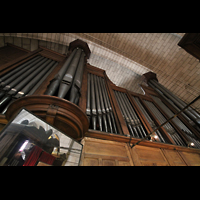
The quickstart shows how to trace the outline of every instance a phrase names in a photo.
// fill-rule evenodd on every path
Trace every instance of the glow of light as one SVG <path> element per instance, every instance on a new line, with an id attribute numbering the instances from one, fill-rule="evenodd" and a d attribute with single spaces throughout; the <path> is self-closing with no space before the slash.
<path id="1" fill-rule="evenodd" d="M 159 137 L 156 135 L 153 137 L 156 139 Z"/>
<path id="2" fill-rule="evenodd" d="M 29 140 L 26 140 L 20 148 L 19 151 L 22 152 L 26 146 L 28 144 Z"/>
<path id="3" fill-rule="evenodd" d="M 191 143 L 191 146 L 194 146 L 194 143 Z"/>

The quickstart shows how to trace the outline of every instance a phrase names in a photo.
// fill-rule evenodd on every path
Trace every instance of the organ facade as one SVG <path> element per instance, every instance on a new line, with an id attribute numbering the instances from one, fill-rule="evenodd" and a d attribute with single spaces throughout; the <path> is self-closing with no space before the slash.
<path id="1" fill-rule="evenodd" d="M 86 42 L 78 39 L 70 43 L 67 56 L 50 50 L 41 46 L 36 50 L 31 52 L 10 44 L 0 49 L 0 59 L 1 63 L 0 70 L 0 123 L 2 128 L 13 118 L 20 109 L 25 108 L 40 118 L 61 131 L 83 145 L 80 163 L 81 166 L 116 166 L 159 165 L 170 166 L 179 165 L 183 166 L 188 165 L 200 165 L 200 116 L 198 112 L 190 107 L 154 132 L 154 130 L 184 108 L 186 104 L 159 83 L 159 78 L 154 73 L 148 72 L 141 77 L 146 84 L 139 85 L 146 94 L 142 95 L 117 86 L 110 81 L 105 71 L 89 64 L 87 60 L 90 56 L 91 52 Z M 0 147 L 3 147 L 3 134 L 0 137 Z M 147 138 L 140 142 L 143 137 Z"/>

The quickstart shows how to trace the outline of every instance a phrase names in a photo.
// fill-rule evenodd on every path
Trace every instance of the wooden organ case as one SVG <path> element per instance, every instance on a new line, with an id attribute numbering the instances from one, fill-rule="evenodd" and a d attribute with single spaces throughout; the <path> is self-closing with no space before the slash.
<path id="1" fill-rule="evenodd" d="M 31 52 L 10 44 L 8 46 L 25 52 L 15 57 L 10 57 L 9 60 L 3 61 L 0 70 L 0 79 L 1 83 L 0 98 L 0 122 L 2 127 L 23 107 L 24 107 L 54 126 L 83 144 L 83 149 L 81 159 L 81 166 L 118 166 L 157 165 L 172 166 L 179 165 L 183 166 L 190 165 L 200 165 L 200 137 L 198 112 L 195 116 L 193 111 L 189 110 L 168 123 L 145 140 L 132 148 L 131 145 L 139 141 L 179 110 L 182 107 L 171 103 L 167 96 L 161 90 L 162 87 L 154 82 L 158 82 L 156 75 L 151 72 L 143 75 L 143 79 L 150 86 L 140 85 L 145 92 L 145 95 L 138 94 L 117 86 L 111 82 L 107 76 L 105 71 L 91 65 L 87 61 L 91 52 L 86 42 L 79 40 L 75 40 L 69 44 L 69 50 L 67 55 L 63 55 L 40 46 L 37 50 Z M 3 46 L 0 53 L 3 51 Z M 19 74 L 21 78 L 18 79 Z"/>

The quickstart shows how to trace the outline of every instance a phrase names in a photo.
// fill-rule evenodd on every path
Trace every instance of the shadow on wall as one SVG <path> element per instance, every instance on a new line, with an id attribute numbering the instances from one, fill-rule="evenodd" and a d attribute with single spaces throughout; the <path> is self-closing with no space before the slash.
<path id="1" fill-rule="evenodd" d="M 128 77 L 125 79 L 123 79 L 123 82 L 119 85 L 117 86 L 121 87 L 126 88 L 126 89 L 131 91 L 134 92 L 141 94 L 143 94 L 143 92 L 140 86 L 138 85 L 142 83 L 141 76 L 139 75 L 136 76 Z"/>

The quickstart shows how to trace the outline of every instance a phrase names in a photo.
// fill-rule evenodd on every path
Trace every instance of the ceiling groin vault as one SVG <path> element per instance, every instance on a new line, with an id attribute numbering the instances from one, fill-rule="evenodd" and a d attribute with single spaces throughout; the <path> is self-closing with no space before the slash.
<path id="1" fill-rule="evenodd" d="M 123 87 L 131 91 L 143 94 L 143 92 L 138 84 L 142 83 L 140 78 L 142 74 L 151 71 L 157 74 L 157 77 L 160 83 L 188 104 L 191 101 L 200 94 L 200 64 L 198 60 L 177 45 L 185 33 L 0 33 L 0 47 L 5 46 L 7 42 L 32 51 L 38 48 L 39 45 L 45 47 L 63 54 L 67 54 L 69 43 L 76 39 L 81 39 L 87 43 L 91 51 L 91 55 L 87 62 L 92 65 L 105 70 L 111 81 L 118 86 Z M 193 107 L 200 112 L 200 102 L 197 101 Z"/>

